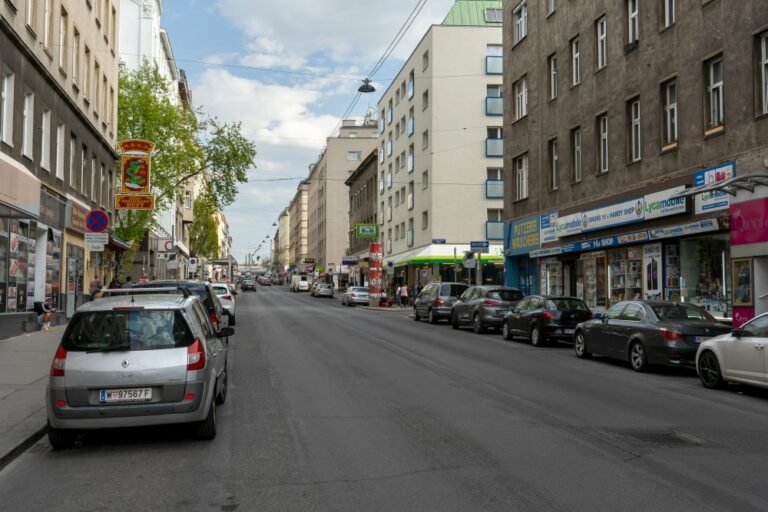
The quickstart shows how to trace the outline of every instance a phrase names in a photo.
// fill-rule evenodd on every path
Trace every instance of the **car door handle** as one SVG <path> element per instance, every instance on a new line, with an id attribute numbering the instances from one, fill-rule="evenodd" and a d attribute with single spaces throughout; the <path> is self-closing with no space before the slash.
<path id="1" fill-rule="evenodd" d="M 766 347 L 763 345 L 756 345 L 755 348 L 757 350 L 762 350 Z"/>

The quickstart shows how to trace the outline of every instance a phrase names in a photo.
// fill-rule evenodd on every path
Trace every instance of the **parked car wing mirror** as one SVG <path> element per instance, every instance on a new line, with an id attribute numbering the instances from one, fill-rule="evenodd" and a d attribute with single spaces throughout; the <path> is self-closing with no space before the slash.
<path id="1" fill-rule="evenodd" d="M 742 329 L 740 328 L 736 328 L 731 331 L 731 335 L 736 338 L 740 338 L 742 335 Z"/>
<path id="2" fill-rule="evenodd" d="M 604 319 L 604 315 L 601 313 L 595 313 L 594 315 L 594 319 L 597 320 L 602 320 Z"/>
<path id="3" fill-rule="evenodd" d="M 217 335 L 219 338 L 223 338 L 227 337 L 232 336 L 236 333 L 235 332 L 234 328 L 230 327 L 225 327 L 220 330 Z"/>

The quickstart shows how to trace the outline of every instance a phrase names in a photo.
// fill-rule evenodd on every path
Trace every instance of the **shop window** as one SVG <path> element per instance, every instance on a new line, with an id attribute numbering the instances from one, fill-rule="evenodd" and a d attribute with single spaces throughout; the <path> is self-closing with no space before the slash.
<path id="1" fill-rule="evenodd" d="M 685 301 L 701 307 L 716 317 L 731 318 L 731 312 L 727 302 L 732 284 L 730 275 L 726 266 L 726 262 L 730 261 L 730 253 L 728 243 L 728 235 L 716 235 L 694 239 L 680 240 L 680 290 L 681 296 Z"/>
<path id="2" fill-rule="evenodd" d="M 638 300 L 642 299 L 643 285 L 642 252 L 640 247 L 633 247 L 631 248 L 619 249 L 608 251 L 608 287 L 610 291 L 610 304 L 627 300 Z M 656 272 L 661 272 L 659 268 Z"/>

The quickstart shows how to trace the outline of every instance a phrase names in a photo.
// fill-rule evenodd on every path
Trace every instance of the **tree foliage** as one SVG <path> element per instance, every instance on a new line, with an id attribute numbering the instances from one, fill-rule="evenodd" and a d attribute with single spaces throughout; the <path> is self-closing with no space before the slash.
<path id="1" fill-rule="evenodd" d="M 218 211 L 217 205 L 211 200 L 211 196 L 207 195 L 201 195 L 194 200 L 193 207 L 193 213 L 194 219 L 190 231 L 190 249 L 195 256 L 202 257 L 209 259 L 216 259 L 219 255 L 219 249 L 217 225 L 214 217 Z"/>
<path id="2" fill-rule="evenodd" d="M 214 118 L 209 118 L 200 110 L 190 111 L 174 100 L 178 92 L 146 60 L 139 69 L 132 71 L 121 68 L 119 80 L 118 111 L 118 140 L 133 139 L 146 139 L 156 144 L 153 156 L 151 181 L 156 200 L 156 211 L 169 208 L 184 191 L 184 183 L 193 179 L 203 183 L 207 202 L 221 208 L 235 201 L 239 184 L 247 182 L 247 171 L 253 164 L 256 154 L 255 144 L 242 135 L 240 123 L 223 123 Z M 138 241 L 155 222 L 154 212 L 129 212 L 118 214 L 117 230 L 120 237 L 131 242 Z"/>

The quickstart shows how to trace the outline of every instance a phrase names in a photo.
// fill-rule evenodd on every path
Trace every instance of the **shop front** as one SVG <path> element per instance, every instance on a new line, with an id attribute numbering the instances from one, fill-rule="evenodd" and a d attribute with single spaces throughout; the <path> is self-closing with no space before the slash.
<path id="1" fill-rule="evenodd" d="M 537 293 L 538 289 L 538 267 L 529 256 L 530 251 L 538 249 L 540 245 L 540 216 L 533 216 L 505 224 L 504 241 L 505 266 L 504 281 L 505 286 L 516 288 L 520 290 L 526 295 Z"/>
<path id="2" fill-rule="evenodd" d="M 91 267 L 90 254 L 86 249 L 85 239 L 86 227 L 85 220 L 90 209 L 84 204 L 68 194 L 66 208 L 63 252 L 64 258 L 62 270 L 63 306 L 66 317 L 70 318 L 78 307 L 84 303 L 86 298 L 86 287 L 97 273 L 97 269 Z"/>

